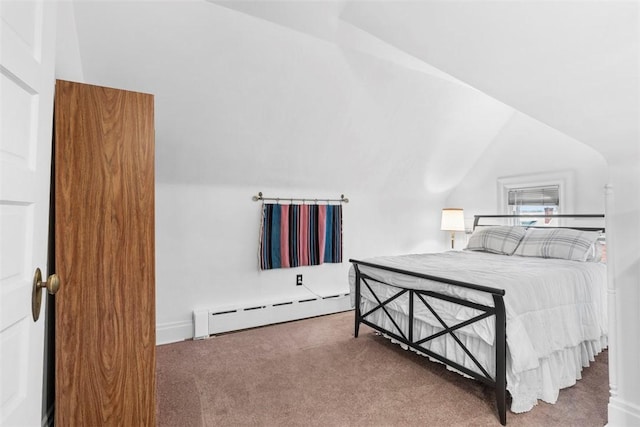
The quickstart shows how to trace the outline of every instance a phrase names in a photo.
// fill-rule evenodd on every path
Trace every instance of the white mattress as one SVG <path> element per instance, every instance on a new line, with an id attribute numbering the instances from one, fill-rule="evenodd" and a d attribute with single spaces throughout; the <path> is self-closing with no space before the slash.
<path id="1" fill-rule="evenodd" d="M 442 253 L 370 258 L 368 262 L 505 290 L 504 298 L 507 321 L 507 387 L 512 396 L 511 411 L 516 412 L 528 411 L 541 399 L 549 403 L 555 403 L 559 389 L 573 385 L 581 376 L 580 372 L 606 345 L 607 328 L 606 303 L 606 268 L 604 264 L 529 257 L 507 256 L 468 251 L 452 251 Z M 492 295 L 377 269 L 360 266 L 360 271 L 385 283 L 416 289 L 433 290 L 493 307 Z M 461 329 L 459 335 L 487 371 L 493 376 L 495 370 L 494 317 L 489 318 Z M 430 342 L 428 348 L 477 372 L 476 367 L 451 337 L 442 337 Z M 449 327 L 480 313 L 472 309 L 430 298 L 430 302 Z M 429 336 L 440 329 L 440 322 L 421 304 L 414 304 L 415 315 L 414 338 L 418 339 Z M 402 330 L 407 331 L 408 296 L 404 295 L 386 306 Z M 378 310 L 367 319 L 395 333 L 395 328 L 382 311 Z M 361 290 L 363 298 L 362 314 L 378 305 L 363 284 Z M 381 300 L 395 293 L 392 287 L 368 282 Z M 355 296 L 355 273 L 352 266 L 349 277 L 353 305 Z"/>

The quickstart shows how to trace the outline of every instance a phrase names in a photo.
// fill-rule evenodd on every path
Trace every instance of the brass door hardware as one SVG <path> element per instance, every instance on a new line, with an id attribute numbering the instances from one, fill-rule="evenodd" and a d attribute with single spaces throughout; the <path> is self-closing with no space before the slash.
<path id="1" fill-rule="evenodd" d="M 54 295 L 58 290 L 60 286 L 60 282 L 59 277 L 55 274 L 51 274 L 48 278 L 46 282 L 42 282 L 42 275 L 40 269 L 36 268 L 33 281 L 32 296 L 32 313 L 34 321 L 38 320 L 40 313 L 42 297 L 42 288 L 46 288 L 51 295 Z"/>

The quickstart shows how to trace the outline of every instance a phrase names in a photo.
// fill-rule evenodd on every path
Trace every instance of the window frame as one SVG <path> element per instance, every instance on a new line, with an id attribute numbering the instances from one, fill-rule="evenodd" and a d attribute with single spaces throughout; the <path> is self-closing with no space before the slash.
<path id="1" fill-rule="evenodd" d="M 509 208 L 508 197 L 508 191 L 523 188 L 542 187 L 558 185 L 559 199 L 558 214 L 567 213 L 574 213 L 574 175 L 572 171 L 557 171 L 552 172 L 502 177 L 497 178 L 497 200 L 498 202 L 497 211 L 507 215 L 512 213 Z"/>

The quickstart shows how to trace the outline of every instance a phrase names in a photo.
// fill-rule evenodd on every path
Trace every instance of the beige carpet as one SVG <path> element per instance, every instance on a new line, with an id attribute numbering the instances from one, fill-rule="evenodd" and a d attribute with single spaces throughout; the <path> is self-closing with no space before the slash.
<path id="1" fill-rule="evenodd" d="M 479 383 L 448 371 L 441 365 L 405 350 L 374 333 L 370 328 L 362 326 L 359 339 L 353 338 L 353 311 L 233 333 L 198 341 L 189 341 L 157 347 L 158 426 L 477 426 L 499 426 L 493 391 Z M 513 426 L 603 426 L 607 420 L 608 384 L 607 352 L 605 351 L 583 373 L 583 378 L 575 386 L 561 391 L 555 406 L 541 402 L 530 412 L 523 414 L 507 413 L 507 424 Z"/>

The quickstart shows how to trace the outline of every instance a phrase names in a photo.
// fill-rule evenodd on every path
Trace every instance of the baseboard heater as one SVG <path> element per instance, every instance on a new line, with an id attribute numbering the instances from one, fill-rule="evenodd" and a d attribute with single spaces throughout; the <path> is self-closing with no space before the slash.
<path id="1" fill-rule="evenodd" d="M 194 310 L 194 339 L 202 339 L 212 335 L 233 331 L 317 316 L 351 310 L 349 293 L 341 293 L 329 296 L 308 298 L 296 300 L 283 301 L 270 304 L 249 305 L 244 307 L 203 310 Z"/>

